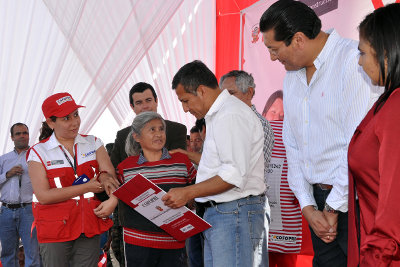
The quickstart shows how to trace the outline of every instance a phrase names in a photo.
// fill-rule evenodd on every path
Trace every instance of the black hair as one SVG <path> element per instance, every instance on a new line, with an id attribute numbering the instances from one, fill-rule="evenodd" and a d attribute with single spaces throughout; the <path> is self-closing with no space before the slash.
<path id="1" fill-rule="evenodd" d="M 279 98 L 283 100 L 283 92 L 282 90 L 278 90 L 271 94 L 271 95 L 266 102 L 264 109 L 262 113 L 263 116 L 265 117 L 267 113 L 271 107 L 275 100 Z"/>
<path id="2" fill-rule="evenodd" d="M 196 125 L 194 126 L 190 129 L 190 133 L 199 133 L 200 131 L 200 130 Z"/>
<path id="3" fill-rule="evenodd" d="M 29 132 L 29 129 L 27 125 L 23 123 L 18 122 L 18 123 L 13 124 L 10 129 L 11 136 L 13 136 L 14 133 L 13 132 L 15 126 L 25 126 L 28 130 Z"/>
<path id="4" fill-rule="evenodd" d="M 203 118 L 201 119 L 197 119 L 195 123 L 195 125 L 201 132 L 206 126 L 205 119 Z"/>
<path id="5" fill-rule="evenodd" d="M 400 3 L 394 3 L 377 9 L 365 17 L 359 26 L 360 37 L 367 41 L 376 53 L 376 59 L 379 65 L 380 70 L 379 75 L 379 79 L 385 87 L 384 91 L 377 101 L 374 113 L 378 112 L 395 89 L 400 88 L 400 7 Z M 387 62 L 387 68 L 385 72 L 385 62 Z"/>
<path id="6" fill-rule="evenodd" d="M 114 143 L 107 143 L 105 146 L 106 149 L 109 156 L 111 157 L 111 153 L 113 149 L 114 145 Z"/>
<path id="7" fill-rule="evenodd" d="M 265 32 L 274 29 L 276 41 L 284 41 L 287 47 L 289 46 L 295 33 L 300 32 L 304 33 L 309 39 L 313 39 L 321 32 L 321 21 L 314 11 L 308 6 L 300 1 L 288 0 L 280 0 L 271 5 L 263 14 L 259 23 L 261 32 Z"/>
<path id="8" fill-rule="evenodd" d="M 141 93 L 148 89 L 150 89 L 153 95 L 155 102 L 157 102 L 157 96 L 155 90 L 152 85 L 149 84 L 144 82 L 140 82 L 133 85 L 134 86 L 130 89 L 129 96 L 129 100 L 131 105 L 134 106 L 133 97 L 131 96 L 135 93 Z"/>
<path id="9" fill-rule="evenodd" d="M 53 134 L 54 130 L 50 128 L 46 121 L 43 121 L 42 124 L 42 128 L 41 126 L 40 132 L 39 141 L 41 141 L 48 138 L 49 137 Z M 57 118 L 56 116 L 52 116 L 50 117 L 51 121 L 55 122 Z"/>
<path id="10" fill-rule="evenodd" d="M 197 96 L 197 88 L 201 85 L 203 85 L 213 89 L 219 88 L 217 79 L 211 70 L 202 62 L 196 59 L 195 61 L 188 63 L 182 67 L 178 71 L 173 78 L 172 85 L 172 89 L 176 89 L 180 83 L 184 88 L 186 93 L 191 93 Z"/>

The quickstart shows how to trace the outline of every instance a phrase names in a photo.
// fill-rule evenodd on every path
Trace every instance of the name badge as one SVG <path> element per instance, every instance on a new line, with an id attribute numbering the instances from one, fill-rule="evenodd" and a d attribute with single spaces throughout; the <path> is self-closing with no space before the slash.
<path id="1" fill-rule="evenodd" d="M 72 185 L 78 185 L 83 184 L 89 182 L 90 179 L 89 179 L 87 175 L 84 174 L 75 179 Z"/>

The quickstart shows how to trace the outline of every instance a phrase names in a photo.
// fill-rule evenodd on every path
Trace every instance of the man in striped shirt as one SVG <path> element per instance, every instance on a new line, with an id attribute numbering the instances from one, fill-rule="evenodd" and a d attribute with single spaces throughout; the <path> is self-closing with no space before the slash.
<path id="1" fill-rule="evenodd" d="M 321 21 L 312 9 L 300 1 L 277 1 L 261 16 L 260 29 L 263 35 L 263 39 L 273 61 L 278 60 L 283 64 L 287 72 L 284 82 L 284 118 L 283 137 L 287 153 L 288 165 L 288 178 L 289 184 L 299 201 L 304 216 L 310 225 L 315 256 L 313 262 L 313 266 L 346 266 L 347 252 L 348 171 L 347 158 L 347 149 L 354 130 L 366 113 L 371 95 L 371 86 L 358 66 L 358 57 L 357 42 L 343 38 L 333 29 L 326 32 L 321 31 Z"/>
<path id="2" fill-rule="evenodd" d="M 221 77 L 219 85 L 222 90 L 227 89 L 230 94 L 233 95 L 242 101 L 252 109 L 259 119 L 263 127 L 264 135 L 264 144 L 263 148 L 264 158 L 264 177 L 266 186 L 268 186 L 267 179 L 267 167 L 270 160 L 272 150 L 274 143 L 274 134 L 271 126 L 267 120 L 257 111 L 255 106 L 251 102 L 255 93 L 255 86 L 254 79 L 251 74 L 244 71 L 234 70 L 227 73 Z M 268 215 L 269 217 L 269 205 L 267 205 Z"/>

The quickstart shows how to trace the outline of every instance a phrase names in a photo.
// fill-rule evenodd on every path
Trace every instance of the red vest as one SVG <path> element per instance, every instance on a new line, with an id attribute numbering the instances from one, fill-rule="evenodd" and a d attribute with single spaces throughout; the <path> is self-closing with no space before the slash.
<path id="1" fill-rule="evenodd" d="M 92 193 L 87 193 L 72 199 L 54 204 L 43 205 L 38 202 L 33 202 L 33 213 L 37 230 L 37 235 L 39 243 L 61 242 L 75 240 L 83 233 L 87 237 L 92 237 L 103 232 L 108 230 L 112 225 L 112 221 L 109 219 L 104 220 L 96 216 L 93 211 L 101 202 Z M 30 154 L 36 154 L 45 168 L 51 189 L 71 186 L 75 179 L 75 175 L 73 169 L 67 160 L 61 148 L 55 145 L 56 140 L 53 136 L 37 144 L 31 148 Z M 77 166 L 76 171 L 78 176 L 85 174 L 89 179 L 93 178 L 98 171 L 98 164 L 96 160 L 96 138 L 92 136 L 84 136 L 78 135 L 76 139 L 75 150 Z M 32 155 L 28 155 L 28 160 L 32 160 Z"/>

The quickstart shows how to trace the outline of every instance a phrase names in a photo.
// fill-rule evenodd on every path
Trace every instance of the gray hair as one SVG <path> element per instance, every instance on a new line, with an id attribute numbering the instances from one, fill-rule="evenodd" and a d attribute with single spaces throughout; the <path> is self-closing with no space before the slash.
<path id="1" fill-rule="evenodd" d="M 140 154 L 141 148 L 140 144 L 133 138 L 133 133 L 138 134 L 136 135 L 140 136 L 143 129 L 147 123 L 153 120 L 157 119 L 161 120 L 165 130 L 165 122 L 161 115 L 155 112 L 150 111 L 146 111 L 141 113 L 135 117 L 133 121 L 131 126 L 131 130 L 126 140 L 125 148 L 125 152 L 126 152 L 128 156 L 135 156 Z"/>
<path id="2" fill-rule="evenodd" d="M 253 87 L 251 88 L 255 89 L 256 85 L 255 85 L 253 76 L 250 74 L 244 71 L 240 70 L 232 70 L 226 74 L 221 77 L 219 85 L 220 85 L 221 89 L 225 89 L 221 87 L 224 80 L 231 77 L 235 77 L 235 83 L 237 87 L 242 93 L 246 93 L 248 90 L 248 88 Z"/>

